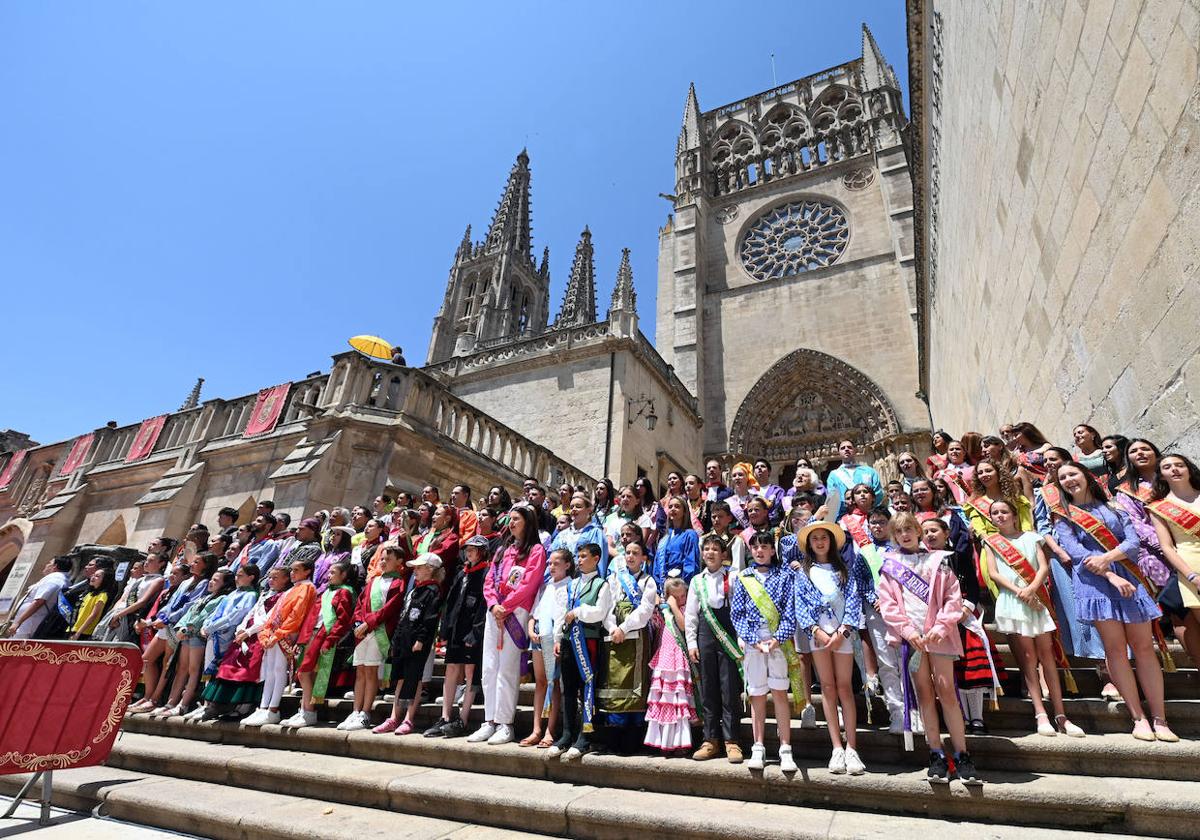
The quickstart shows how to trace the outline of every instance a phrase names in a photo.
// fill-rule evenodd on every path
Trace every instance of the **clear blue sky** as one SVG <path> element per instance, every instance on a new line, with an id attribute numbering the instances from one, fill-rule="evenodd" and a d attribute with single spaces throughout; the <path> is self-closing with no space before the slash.
<path id="1" fill-rule="evenodd" d="M 903 3 L 650 3 L 523 3 L 44 2 L 11 0 L 0 5 L 0 278 L 4 292 L 5 352 L 0 374 L 0 426 L 26 431 L 45 444 L 115 421 L 124 424 L 177 408 L 199 375 L 206 378 L 204 397 L 234 397 L 324 368 L 352 334 L 377 333 L 403 346 L 410 362 L 422 364 L 453 254 L 467 223 L 483 234 L 518 150 L 527 145 L 531 156 L 535 250 L 551 247 L 553 319 L 583 224 L 595 234 L 599 310 L 606 311 L 621 248 L 631 247 L 643 331 L 652 338 L 658 230 L 670 207 L 657 193 L 673 191 L 673 155 L 688 83 L 695 80 L 702 110 L 772 87 L 770 52 L 781 83 L 859 56 L 861 22 L 867 21 L 907 90 Z"/>

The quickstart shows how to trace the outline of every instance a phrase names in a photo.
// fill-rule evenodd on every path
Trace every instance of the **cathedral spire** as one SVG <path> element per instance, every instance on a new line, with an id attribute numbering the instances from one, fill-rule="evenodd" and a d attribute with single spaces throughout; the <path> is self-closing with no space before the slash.
<path id="1" fill-rule="evenodd" d="M 549 248 L 547 245 L 544 249 L 542 258 L 538 273 L 541 278 L 548 280 L 549 276 Z"/>
<path id="2" fill-rule="evenodd" d="M 511 248 L 531 262 L 530 177 L 529 158 L 526 150 L 522 148 L 508 178 L 505 189 L 488 230 L 485 242 L 486 249 L 492 252 Z"/>
<path id="3" fill-rule="evenodd" d="M 594 323 L 596 319 L 594 252 L 589 228 L 585 226 L 578 244 L 568 283 L 560 311 L 554 322 L 554 328 L 573 327 Z"/>
<path id="4" fill-rule="evenodd" d="M 874 90 L 881 87 L 891 87 L 899 90 L 899 84 L 891 65 L 887 63 L 867 24 L 863 22 L 862 27 L 862 66 L 866 90 Z"/>
<path id="5" fill-rule="evenodd" d="M 202 386 L 205 378 L 200 377 L 192 389 L 183 403 L 178 410 L 183 411 L 198 407 Z"/>
<path id="6" fill-rule="evenodd" d="M 633 284 L 633 278 L 630 260 L 630 248 L 623 248 L 616 283 L 613 291 L 609 313 L 611 319 L 614 312 L 636 312 L 636 294 Z"/>
<path id="7" fill-rule="evenodd" d="M 694 149 L 700 147 L 700 114 L 694 82 L 689 85 L 689 89 L 686 100 L 681 129 L 677 145 L 677 154 L 689 149 Z"/>

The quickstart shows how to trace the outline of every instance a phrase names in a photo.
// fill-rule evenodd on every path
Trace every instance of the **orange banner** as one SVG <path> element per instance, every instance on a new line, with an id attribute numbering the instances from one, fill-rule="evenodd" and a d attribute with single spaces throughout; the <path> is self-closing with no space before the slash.
<path id="1" fill-rule="evenodd" d="M 243 436 L 250 437 L 270 432 L 274 429 L 278 422 L 285 404 L 291 383 L 287 382 L 273 387 L 260 390 L 253 410 Z"/>
<path id="2" fill-rule="evenodd" d="M 143 420 L 124 463 L 132 463 L 148 456 L 153 449 L 164 426 L 167 415 L 160 416 Z"/>

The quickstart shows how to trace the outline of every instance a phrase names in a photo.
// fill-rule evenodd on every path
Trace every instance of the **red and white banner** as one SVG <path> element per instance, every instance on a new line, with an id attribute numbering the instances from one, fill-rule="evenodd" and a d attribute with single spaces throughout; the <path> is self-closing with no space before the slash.
<path id="1" fill-rule="evenodd" d="M 15 477 L 20 467 L 23 463 L 28 453 L 29 449 L 23 449 L 12 453 L 2 472 L 0 472 L 0 490 L 7 489 Z"/>
<path id="2" fill-rule="evenodd" d="M 167 415 L 161 415 L 156 417 L 143 420 L 124 463 L 132 463 L 148 456 L 153 449 L 163 428 Z"/>
<path id="3" fill-rule="evenodd" d="M 80 466 L 86 458 L 94 439 L 94 433 L 89 433 L 77 437 L 69 453 L 60 470 L 60 475 L 68 475 Z"/>
<path id="4" fill-rule="evenodd" d="M 243 436 L 250 437 L 270 432 L 276 427 L 287 399 L 291 383 L 287 382 L 270 388 L 262 389 L 258 393 L 256 402 Z"/>

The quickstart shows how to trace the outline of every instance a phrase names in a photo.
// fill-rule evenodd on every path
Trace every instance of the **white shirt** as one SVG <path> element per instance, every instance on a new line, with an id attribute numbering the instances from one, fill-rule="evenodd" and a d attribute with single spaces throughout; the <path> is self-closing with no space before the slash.
<path id="1" fill-rule="evenodd" d="M 693 580 L 688 592 L 685 608 L 685 638 L 689 650 L 699 648 L 698 639 L 698 627 L 701 619 L 700 611 L 698 579 L 703 578 L 707 592 L 709 605 L 714 610 L 719 609 L 725 605 L 725 585 L 726 569 L 713 572 L 704 567 Z M 729 574 L 736 574 L 736 571 L 729 571 Z"/>
<path id="2" fill-rule="evenodd" d="M 556 629 L 562 624 L 562 618 L 567 610 L 567 590 L 571 581 L 570 577 L 565 577 L 557 582 L 552 579 L 543 585 L 534 604 L 532 615 L 535 620 L 536 631 L 539 635 L 552 638 Z"/>
<path id="3" fill-rule="evenodd" d="M 641 591 L 640 601 L 619 626 L 627 637 L 636 638 L 639 630 L 646 626 L 654 612 L 657 593 L 657 584 L 651 575 L 643 571 L 641 579 L 635 582 Z M 609 595 L 610 609 L 604 620 L 605 629 L 611 634 L 617 627 L 615 607 L 617 602 L 624 597 L 624 590 L 615 571 L 609 576 L 606 586 Z"/>
<path id="4" fill-rule="evenodd" d="M 17 627 L 13 635 L 14 638 L 23 639 L 31 638 L 52 608 L 56 609 L 60 591 L 70 583 L 66 575 L 58 570 L 47 575 L 32 586 L 23 599 L 13 615 L 18 616 L 35 600 L 44 600 L 43 605 Z"/>

